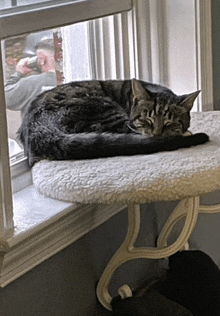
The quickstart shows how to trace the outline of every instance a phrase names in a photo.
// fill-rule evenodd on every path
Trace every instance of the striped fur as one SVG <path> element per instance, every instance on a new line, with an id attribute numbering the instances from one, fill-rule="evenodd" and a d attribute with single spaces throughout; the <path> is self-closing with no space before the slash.
<path id="1" fill-rule="evenodd" d="M 188 129 L 190 122 L 190 111 L 198 92 L 183 96 L 177 96 L 170 90 L 161 86 L 136 80 L 128 80 L 122 81 L 108 80 L 106 81 L 90 81 L 74 82 L 62 85 L 41 94 L 33 101 L 18 132 L 19 138 L 23 144 L 31 166 L 40 159 L 57 159 L 55 160 L 93 158 L 123 155 L 148 154 L 166 150 L 173 150 L 206 142 L 208 138 L 204 133 L 187 137 L 182 136 Z"/>

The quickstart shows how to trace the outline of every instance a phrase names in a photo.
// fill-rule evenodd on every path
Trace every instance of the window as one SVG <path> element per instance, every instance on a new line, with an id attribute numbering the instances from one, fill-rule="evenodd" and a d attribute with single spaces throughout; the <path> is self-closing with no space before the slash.
<path id="1" fill-rule="evenodd" d="M 133 40 L 132 33 L 129 33 L 128 25 L 133 22 L 131 20 L 132 16 L 125 13 L 121 13 L 104 18 L 96 19 L 93 21 L 78 23 L 63 27 L 11 37 L 3 41 L 4 73 L 5 89 L 6 93 L 7 117 L 9 148 L 10 162 L 14 170 L 16 164 L 22 159 L 24 160 L 22 145 L 18 143 L 16 133 L 21 123 L 24 112 L 34 98 L 43 90 L 53 87 L 54 83 L 48 86 L 44 86 L 32 93 L 28 86 L 29 93 L 20 94 L 21 88 L 17 92 L 13 87 L 15 82 L 10 78 L 14 75 L 18 63 L 25 58 L 33 59 L 36 54 L 35 46 L 37 42 L 47 39 L 52 39 L 55 51 L 55 60 L 56 78 L 57 84 L 65 83 L 73 80 L 104 79 L 110 78 L 121 79 L 135 77 L 134 67 L 133 44 Z M 32 71 L 23 77 L 27 78 L 32 75 L 38 74 L 38 69 L 31 67 Z"/>
<path id="2" fill-rule="evenodd" d="M 0 7 L 0 39 L 1 37 L 0 62 L 1 66 L 0 71 L 0 85 L 1 91 L 4 91 L 4 74 L 2 66 L 4 63 L 4 45 L 13 39 L 20 37 L 19 45 L 23 45 L 22 40 L 31 33 L 35 33 L 44 30 L 50 30 L 59 29 L 60 34 L 65 38 L 64 44 L 69 41 L 68 37 L 73 31 L 70 26 L 65 30 L 61 28 L 67 25 L 71 25 L 76 22 L 85 21 L 102 16 L 129 10 L 131 9 L 131 0 L 125 0 L 120 1 L 114 0 L 96 0 L 90 1 L 86 0 L 46 1 L 21 1 L 2 1 Z M 1 176 L 0 185 L 0 231 L 5 234 L 13 231 L 13 215 L 11 193 L 10 170 L 8 160 L 7 128 L 6 123 L 6 116 L 4 94 L 1 92 L 1 99 L 0 118 L 1 124 L 0 142 L 1 146 L 0 155 L 0 172 Z M 74 75 L 68 72 L 68 68 L 64 63 L 64 73 L 68 80 L 73 79 Z M 12 165 L 11 173 L 14 173 L 14 165 Z M 23 171 L 23 164 L 21 169 Z M 15 173 L 17 174 L 17 169 Z"/>
<path id="3" fill-rule="evenodd" d="M 83 22 L 68 26 L 50 30 L 32 33 L 7 39 L 3 42 L 4 54 L 4 75 L 6 103 L 7 108 L 6 112 L 7 116 L 9 144 L 9 152 L 11 163 L 16 163 L 21 157 L 23 151 L 21 146 L 18 142 L 16 133 L 22 121 L 23 115 L 33 99 L 40 93 L 57 85 L 74 80 L 85 80 L 91 78 L 89 66 L 88 43 L 88 38 L 87 34 L 88 22 Z M 55 59 L 50 68 L 41 70 L 36 63 L 37 52 L 36 47 L 38 42 L 50 44 L 52 49 L 51 56 Z M 20 74 L 18 77 L 16 72 L 17 68 L 20 73 L 23 72 L 24 90 L 21 94 L 22 86 L 17 89 L 16 84 L 20 82 Z M 29 86 L 31 83 L 30 76 L 35 76 L 37 81 L 39 81 L 39 87 L 32 92 L 33 86 Z M 30 63 L 27 74 L 26 69 L 18 68 L 22 61 L 26 60 Z M 46 72 L 47 76 L 40 76 L 41 72 Z M 51 75 L 52 70 L 55 74 Z"/>
<path id="4" fill-rule="evenodd" d="M 15 66 L 19 59 L 30 53 L 31 49 L 34 55 L 33 47 L 30 48 L 30 38 L 52 37 L 54 41 L 60 41 L 62 54 L 60 61 L 56 59 L 56 75 L 57 83 L 94 78 L 99 79 L 121 79 L 134 77 L 166 85 L 178 93 L 184 93 L 201 88 L 201 79 L 200 65 L 203 59 L 203 64 L 208 65 L 198 48 L 197 44 L 201 42 L 201 31 L 198 35 L 198 30 L 201 25 L 200 16 L 208 7 L 204 8 L 199 1 L 178 1 L 170 0 L 166 2 L 156 1 L 146 1 L 138 0 L 133 2 L 134 7 L 132 12 L 116 14 L 106 18 L 102 18 L 73 24 L 75 22 L 130 9 L 132 4 L 128 0 L 118 1 L 114 0 L 110 1 L 103 0 L 85 1 L 81 0 L 75 1 L 44 1 L 19 0 L 1 2 L 1 22 L 0 29 L 2 41 L 2 55 L 4 67 L 4 77 L 5 83 L 15 70 Z M 17 163 L 24 159 L 20 145 L 16 141 L 16 132 L 21 122 L 20 113 L 15 111 L 7 110 L 7 118 L 9 145 L 12 169 L 12 177 Z M 7 153 L 7 143 L 2 139 L 2 147 Z M 5 168 L 3 174 L 8 170 L 7 164 L 4 159 Z M 197 106 L 201 108 L 201 99 Z M 4 109 L 1 116 L 4 121 Z M 191 36 L 186 36 L 191 29 Z M 181 17 L 182 24 L 178 23 Z M 4 132 L 1 138 L 5 137 Z M 65 16 L 63 21 L 61 16 Z"/>
<path id="5" fill-rule="evenodd" d="M 45 198 L 36 192 L 32 184 L 31 174 L 24 156 L 20 153 L 11 157 L 11 166 L 9 167 L 8 141 L 4 92 L 4 82 L 6 74 L 2 67 L 5 63 L 5 48 L 8 44 L 13 45 L 12 41 L 19 38 L 19 46 L 25 38 L 24 45 L 29 35 L 44 31 L 52 31 L 54 39 L 62 42 L 63 61 L 56 65 L 56 73 L 60 71 L 63 77 L 57 76 L 58 80 L 62 79 L 68 81 L 79 78 L 75 71 L 70 69 L 70 64 L 75 62 L 76 55 L 69 55 L 67 48 L 72 45 L 70 37 L 75 36 L 89 40 L 88 50 L 91 39 L 87 37 L 90 21 L 95 18 L 126 12 L 131 9 L 131 0 L 77 0 L 25 1 L 14 0 L 1 2 L 0 7 L 0 88 L 2 92 L 0 96 L 0 124 L 1 128 L 0 139 L 0 238 L 1 256 L 8 252 L 3 267 L 1 266 L 0 286 L 6 285 L 44 260 L 73 242 L 98 224 L 103 222 L 103 208 L 96 207 L 96 220 L 92 221 L 94 217 L 94 206 L 80 206 Z M 91 63 L 86 52 L 83 56 L 84 68 L 80 75 L 82 80 L 93 75 L 94 67 L 89 67 Z M 111 207 L 105 206 L 106 219 L 120 211 L 120 207 Z M 91 218 L 91 222 L 88 226 L 88 219 L 84 225 L 85 218 Z M 9 133 L 13 132 L 9 125 Z M 17 146 L 13 144 L 15 152 Z M 12 62 L 13 67 L 13 58 L 8 60 Z M 11 191 L 13 191 L 13 204 Z M 12 177 L 12 183 L 10 179 L 10 173 Z M 93 57 L 89 56 L 91 61 Z"/>
<path id="6" fill-rule="evenodd" d="M 62 56 L 56 62 L 56 79 L 58 83 L 94 78 L 99 79 L 124 79 L 134 77 L 153 82 L 167 85 L 177 93 L 187 93 L 200 88 L 204 91 L 195 110 L 211 109 L 212 99 L 212 83 L 211 42 L 210 1 L 172 0 L 167 1 L 153 0 L 133 0 L 131 6 L 131 0 L 52 0 L 48 1 L 36 0 L 3 0 L 0 5 L 0 37 L 1 41 L 0 54 L 0 90 L 4 92 L 4 84 L 15 70 L 15 65 L 22 55 L 31 36 L 49 33 L 56 45 L 62 48 L 58 53 L 62 52 Z M 34 210 L 40 203 L 40 196 L 31 189 L 31 175 L 22 150 L 16 142 L 15 134 L 20 122 L 20 112 L 5 110 L 4 93 L 0 93 L 0 232 L 3 237 L 0 241 L 0 247 L 4 248 L 5 242 L 9 239 L 12 246 L 16 244 L 14 235 L 18 227 L 13 227 L 22 210 L 27 219 L 21 230 L 26 231 L 31 224 L 27 217 L 32 215 L 30 211 L 25 212 L 19 205 L 17 213 L 13 212 L 11 191 L 19 193 L 22 188 L 26 188 L 25 194 L 29 194 Z M 49 200 L 49 205 L 53 205 L 54 213 L 48 213 L 51 217 L 64 208 L 70 217 L 72 205 L 60 203 Z M 34 223 L 43 225 L 49 219 L 44 216 Z M 8 146 L 8 135 L 11 149 L 11 168 L 9 164 Z M 89 214 L 93 211 L 92 206 L 83 209 Z M 19 199 L 24 199 L 24 195 L 20 194 Z M 50 207 L 46 205 L 45 209 L 49 212 Z M 188 26 L 192 30 L 189 37 Z M 11 187 L 10 173 L 13 179 Z M 21 239 L 25 242 L 26 234 Z M 17 205 L 14 200 L 14 210 Z M 63 220 L 64 225 L 68 224 Z"/>

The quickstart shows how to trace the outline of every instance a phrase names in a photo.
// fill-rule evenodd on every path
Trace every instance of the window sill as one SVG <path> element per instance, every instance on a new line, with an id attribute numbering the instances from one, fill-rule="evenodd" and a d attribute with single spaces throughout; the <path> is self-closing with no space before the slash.
<path id="1" fill-rule="evenodd" d="M 15 227 L 14 234 L 1 244 L 7 243 L 8 251 L 4 256 L 3 262 L 1 268 L 1 259 L 0 262 L 1 273 L 0 276 L 0 286 L 4 287 L 36 266 L 63 249 L 90 231 L 97 227 L 122 210 L 126 206 L 120 205 L 84 205 L 67 203 L 42 196 L 37 191 L 33 185 L 32 185 L 18 192 L 13 195 L 14 211 L 14 217 Z"/>

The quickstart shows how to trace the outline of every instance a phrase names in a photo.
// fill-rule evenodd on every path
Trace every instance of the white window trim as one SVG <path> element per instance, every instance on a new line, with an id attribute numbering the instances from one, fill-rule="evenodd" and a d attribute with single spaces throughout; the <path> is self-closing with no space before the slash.
<path id="1" fill-rule="evenodd" d="M 197 55 L 197 70 L 198 78 L 197 77 L 198 84 L 198 88 L 203 92 L 199 97 L 198 111 L 209 111 L 213 110 L 213 75 L 212 40 L 212 30 L 211 7 L 211 0 L 204 0 L 206 1 L 199 0 L 195 0 L 196 12 L 196 18 L 197 26 L 196 24 L 197 36 L 197 48 L 198 46 Z"/>
<path id="2" fill-rule="evenodd" d="M 66 203 L 66 207 L 64 207 L 62 211 L 28 230 L 15 234 L 6 240 L 2 240 L 0 244 L 0 287 L 4 287 L 55 254 L 68 246 L 115 215 L 125 209 L 125 206 L 121 205 L 83 205 Z M 42 197 L 42 208 L 45 201 L 46 197 Z"/>
<path id="3" fill-rule="evenodd" d="M 8 142 L 6 117 L 6 113 L 4 93 L 0 93 L 0 120 L 1 124 L 0 143 L 0 250 L 1 248 L 1 238 L 2 236 L 6 237 L 13 232 L 14 225 L 13 220 L 12 198 L 11 197 L 12 194 L 11 189 L 10 175 L 9 158 Z M 2 91 L 4 91 L 3 66 L 2 68 L 3 63 L 2 58 L 2 49 L 0 44 L 0 86 Z"/>

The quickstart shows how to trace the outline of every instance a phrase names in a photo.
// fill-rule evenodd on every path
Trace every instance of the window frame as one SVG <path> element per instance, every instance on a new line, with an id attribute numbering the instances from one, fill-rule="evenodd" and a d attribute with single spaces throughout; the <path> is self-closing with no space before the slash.
<path id="1" fill-rule="evenodd" d="M 50 29 L 63 26 L 74 23 L 84 21 L 117 13 L 124 11 L 131 10 L 132 7 L 131 0 L 79 0 L 70 0 L 54 5 L 53 6 L 53 1 L 46 6 L 42 6 L 41 4 L 21 6 L 14 8 L 0 10 L 0 40 L 23 34 L 40 31 L 46 29 Z M 41 22 L 39 25 L 39 16 Z"/>
<path id="2" fill-rule="evenodd" d="M 0 113 L 1 130 L 0 137 L 0 221 L 0 233 L 4 238 L 9 235 L 13 234 L 14 225 L 13 218 L 12 196 L 9 160 L 8 137 L 7 132 L 6 111 L 4 91 L 3 58 L 3 48 L 2 41 L 10 37 L 19 35 L 67 25 L 116 13 L 129 10 L 132 8 L 131 0 L 74 0 L 68 0 L 64 2 L 57 1 L 49 2 L 44 5 L 41 3 L 35 5 L 19 6 L 15 8 L 4 9 L 0 10 L 0 42 L 1 40 L 0 55 Z M 18 175 L 18 169 L 14 172 Z M 23 163 L 26 164 L 25 158 Z M 41 22 L 39 24 L 39 16 Z"/>
<path id="3" fill-rule="evenodd" d="M 26 194 L 27 197 L 21 207 L 25 210 L 27 206 L 33 205 L 32 197 L 28 195 L 31 189 L 35 197 L 37 193 L 31 182 L 31 171 L 28 169 L 27 158 L 24 157 L 19 163 L 12 164 L 11 169 L 9 165 L 9 155 L 4 88 L 3 63 L 3 48 L 2 41 L 12 36 L 38 31 L 56 26 L 62 26 L 113 14 L 118 12 L 130 10 L 132 7 L 131 0 L 86 0 L 82 1 L 68 1 L 69 3 L 61 4 L 56 6 L 44 9 L 41 18 L 44 18 L 50 15 L 51 19 L 45 19 L 43 24 L 36 21 L 39 13 L 42 13 L 40 9 L 16 15 L 10 14 L 10 10 L 0 10 L 0 38 L 1 42 L 0 49 L 0 122 L 2 123 L 0 137 L 0 275 L 0 286 L 5 286 L 48 258 L 66 247 L 91 230 L 121 211 L 123 207 L 119 205 L 111 206 L 105 206 L 87 205 L 83 206 L 55 201 L 40 195 L 36 199 L 36 205 L 40 204 L 43 210 L 48 203 L 55 203 L 55 207 L 56 211 L 54 216 L 35 224 L 35 219 L 32 219 L 32 225 L 24 231 L 17 231 L 17 227 L 14 228 L 12 194 L 12 183 L 14 192 Z M 13 196 L 13 202 L 16 202 L 16 193 Z M 28 23 L 24 23 L 24 18 L 28 18 Z M 76 16 L 73 18 L 72 10 L 74 10 Z M 22 185 L 24 185 L 24 189 L 20 191 Z M 28 181 L 29 187 L 26 187 Z M 28 205 L 25 205 L 28 199 Z"/>

